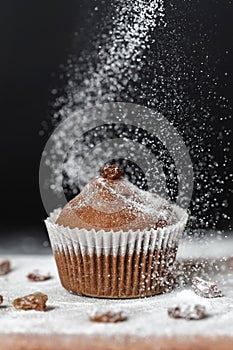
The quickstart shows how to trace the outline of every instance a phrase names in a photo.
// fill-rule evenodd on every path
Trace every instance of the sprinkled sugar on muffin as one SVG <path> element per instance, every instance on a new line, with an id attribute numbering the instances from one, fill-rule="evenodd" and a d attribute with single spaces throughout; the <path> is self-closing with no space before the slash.
<path id="1" fill-rule="evenodd" d="M 172 206 L 169 202 L 154 194 L 140 189 L 123 177 L 121 169 L 114 164 L 100 169 L 101 175 L 91 180 L 84 188 L 81 193 L 73 199 L 60 211 L 55 211 L 46 221 L 47 226 L 55 257 L 62 285 L 71 292 L 79 294 L 99 297 L 126 298 L 149 296 L 160 293 L 171 287 L 171 279 L 169 278 L 176 255 L 179 239 L 184 229 L 187 219 L 187 213 L 176 206 Z"/>
<path id="2" fill-rule="evenodd" d="M 112 169 L 120 169 L 115 166 L 110 166 L 106 169 L 101 169 L 104 176 L 94 178 L 84 187 L 83 191 L 66 205 L 57 219 L 56 223 L 65 227 L 84 229 L 90 230 L 90 229 L 110 231 L 129 230 L 147 229 L 163 227 L 176 222 L 176 214 L 170 205 L 160 197 L 140 189 L 121 176 L 121 170 L 112 178 Z"/>

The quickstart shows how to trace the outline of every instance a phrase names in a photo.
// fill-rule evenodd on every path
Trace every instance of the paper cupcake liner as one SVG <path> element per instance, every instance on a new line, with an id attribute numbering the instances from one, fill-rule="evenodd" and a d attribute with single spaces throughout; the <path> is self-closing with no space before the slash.
<path id="1" fill-rule="evenodd" d="M 78 294 L 97 297 L 112 298 L 132 298 L 155 295 L 160 293 L 171 287 L 172 283 L 171 278 L 171 274 L 177 250 L 179 240 L 184 230 L 188 216 L 184 210 L 176 206 L 174 206 L 178 220 L 176 224 L 154 230 L 132 231 L 125 232 L 121 231 L 116 232 L 112 231 L 107 232 L 102 230 L 100 231 L 80 229 L 72 229 L 55 224 L 57 218 L 60 212 L 60 209 L 54 211 L 46 221 L 45 221 L 58 269 L 62 285 L 71 292 Z"/>

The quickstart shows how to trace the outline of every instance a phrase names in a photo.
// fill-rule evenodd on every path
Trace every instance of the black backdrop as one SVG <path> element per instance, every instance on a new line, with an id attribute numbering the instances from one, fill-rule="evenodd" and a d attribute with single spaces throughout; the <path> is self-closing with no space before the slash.
<path id="1" fill-rule="evenodd" d="M 53 99 L 50 89 L 61 88 L 65 85 L 65 80 L 61 76 L 60 64 L 65 64 L 68 56 L 74 49 L 74 32 L 76 32 L 76 49 L 77 56 L 91 36 L 91 28 L 100 18 L 104 14 L 99 11 L 93 18 L 92 11 L 93 7 L 97 5 L 99 1 L 87 0 L 72 0 L 68 2 L 63 0 L 33 1 L 26 0 L 22 1 L 10 0 L 1 4 L 0 19 L 0 43 L 1 47 L 0 64 L 1 133 L 0 141 L 1 147 L 1 226 L 3 235 L 7 237 L 7 232 L 18 230 L 22 235 L 32 227 L 37 227 L 36 232 L 41 232 L 41 237 L 45 237 L 43 222 L 46 215 L 41 202 L 38 183 L 38 171 L 41 154 L 50 130 L 43 137 L 38 134 L 45 119 L 49 122 L 52 111 L 51 103 Z M 211 28 L 215 29 L 215 33 L 212 37 L 209 52 L 217 63 L 215 67 L 220 80 L 218 89 L 218 93 L 226 96 L 232 105 L 233 99 L 232 93 L 233 31 L 232 5 L 230 1 L 204 0 L 195 2 L 198 10 L 193 13 L 193 21 L 196 25 L 205 26 L 211 33 Z M 233 203 L 231 195 L 227 212 L 232 217 Z M 179 7 L 184 5 L 184 17 L 188 1 L 179 1 Z M 219 222 L 219 228 L 229 228 L 229 224 Z M 100 8 L 104 9 L 105 5 L 102 0 Z M 200 21 L 196 21 L 198 15 L 202 14 Z M 233 149 L 231 144 L 231 151 L 229 156 L 233 156 Z M 193 25 L 193 36 L 197 28 Z M 190 117 L 190 129 L 193 122 Z M 216 120 L 216 128 L 220 127 Z M 225 187 L 226 195 L 229 190 Z M 222 158 L 220 153 L 217 157 Z"/>

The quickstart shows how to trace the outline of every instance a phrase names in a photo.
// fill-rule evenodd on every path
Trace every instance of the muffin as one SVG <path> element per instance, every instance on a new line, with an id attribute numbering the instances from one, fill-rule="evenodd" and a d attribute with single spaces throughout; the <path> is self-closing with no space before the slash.
<path id="1" fill-rule="evenodd" d="M 133 298 L 149 296 L 161 293 L 172 287 L 171 275 L 178 247 L 178 243 L 186 224 L 188 216 L 186 211 L 170 203 L 157 195 L 140 189 L 123 177 L 121 169 L 114 164 L 100 169 L 101 175 L 94 178 L 83 188 L 82 192 L 73 199 L 62 209 L 55 210 L 45 222 L 47 227 L 61 282 L 64 288 L 71 292 L 81 295 L 108 298 Z"/>

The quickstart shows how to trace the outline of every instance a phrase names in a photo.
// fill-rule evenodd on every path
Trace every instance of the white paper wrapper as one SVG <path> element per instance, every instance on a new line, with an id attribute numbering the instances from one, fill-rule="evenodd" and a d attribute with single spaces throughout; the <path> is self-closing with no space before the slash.
<path id="1" fill-rule="evenodd" d="M 184 230 L 188 217 L 187 212 L 179 207 L 173 206 L 177 216 L 177 223 L 163 228 L 139 231 L 118 232 L 112 231 L 107 232 L 102 230 L 100 231 L 81 229 L 72 229 L 58 225 L 55 223 L 61 209 L 55 210 L 45 222 L 48 232 L 63 286 L 70 291 L 79 294 L 102 297 L 119 297 L 123 298 L 138 297 L 152 295 L 160 293 L 169 286 L 168 275 L 170 275 L 175 258 L 179 240 Z"/>
<path id="2" fill-rule="evenodd" d="M 128 252 L 131 254 L 136 250 L 137 254 L 142 251 L 146 253 L 148 249 L 152 249 L 155 245 L 160 249 L 162 245 L 171 247 L 177 244 L 184 230 L 188 217 L 187 212 L 177 206 L 174 206 L 175 211 L 178 219 L 176 224 L 161 228 L 148 230 L 128 231 L 129 232 L 120 231 L 116 232 L 112 231 L 107 232 L 103 230 L 97 231 L 93 230 L 89 231 L 85 229 L 72 229 L 58 225 L 55 223 L 62 209 L 55 209 L 45 221 L 46 226 L 48 231 L 53 250 L 74 249 L 76 254 L 86 254 L 91 255 L 96 254 L 99 256 L 102 254 L 115 256 L 119 254 L 124 255 Z"/>

